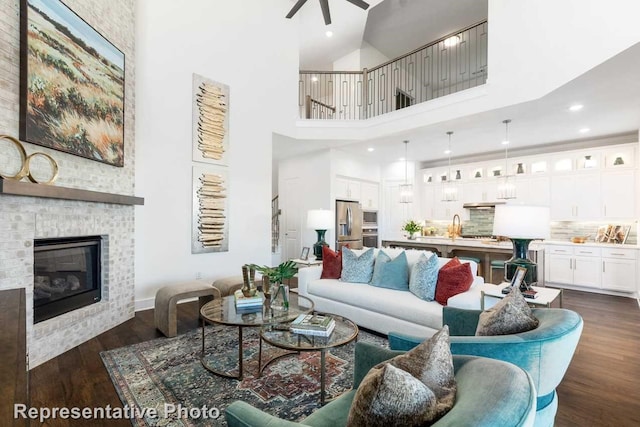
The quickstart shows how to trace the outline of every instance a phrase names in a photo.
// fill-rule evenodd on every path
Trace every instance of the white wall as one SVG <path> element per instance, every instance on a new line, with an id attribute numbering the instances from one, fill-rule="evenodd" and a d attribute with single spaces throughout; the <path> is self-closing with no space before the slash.
<path id="1" fill-rule="evenodd" d="M 241 264 L 248 263 L 270 264 L 270 237 L 272 161 L 272 132 L 290 133 L 296 114 L 296 100 L 298 73 L 298 50 L 295 25 L 282 17 L 289 6 L 288 0 L 231 2 L 224 0 L 193 0 L 181 3 L 170 0 L 138 0 L 136 15 L 136 138 L 137 142 L 136 193 L 145 197 L 145 206 L 136 210 L 136 301 L 138 307 L 152 303 L 156 290 L 166 283 L 195 279 L 197 273 L 208 279 L 241 274 Z M 230 171 L 229 252 L 192 255 L 190 250 L 192 185 L 191 134 L 191 95 L 192 73 L 197 73 L 230 86 Z"/>
<path id="2" fill-rule="evenodd" d="M 332 176 L 339 175 L 375 182 L 379 182 L 381 179 L 381 169 L 379 164 L 375 162 L 366 160 L 366 156 L 360 157 L 356 157 L 351 153 L 338 149 L 331 149 L 331 170 Z"/>
<path id="3" fill-rule="evenodd" d="M 362 46 L 360 50 L 360 67 L 369 69 L 387 62 L 390 58 L 387 57 L 374 47 L 368 43 L 363 41 Z"/>
<path id="4" fill-rule="evenodd" d="M 307 212 L 312 209 L 325 209 L 336 210 L 330 198 L 331 179 L 330 174 L 330 160 L 329 149 L 297 157 L 282 160 L 279 165 L 279 171 L 280 205 L 283 210 L 281 218 L 281 242 L 284 242 L 284 223 L 290 214 L 285 207 L 290 205 L 288 198 L 293 199 L 293 203 L 299 210 L 299 220 L 298 229 L 300 233 L 300 246 L 295 251 L 297 256 L 303 247 L 311 247 L 317 240 L 317 235 L 315 231 L 306 227 Z M 300 194 L 286 194 L 284 181 L 297 178 L 300 182 Z M 325 240 L 332 248 L 335 238 L 334 230 L 328 230 L 325 236 Z"/>

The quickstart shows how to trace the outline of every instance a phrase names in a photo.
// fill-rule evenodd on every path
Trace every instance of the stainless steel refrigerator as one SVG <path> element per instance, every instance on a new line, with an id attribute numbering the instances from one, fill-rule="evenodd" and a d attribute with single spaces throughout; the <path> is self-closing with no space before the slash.
<path id="1" fill-rule="evenodd" d="M 348 244 L 351 249 L 359 249 L 363 247 L 362 234 L 362 219 L 363 221 L 362 208 L 358 202 L 336 200 L 336 250 L 340 250 L 344 246 Z"/>

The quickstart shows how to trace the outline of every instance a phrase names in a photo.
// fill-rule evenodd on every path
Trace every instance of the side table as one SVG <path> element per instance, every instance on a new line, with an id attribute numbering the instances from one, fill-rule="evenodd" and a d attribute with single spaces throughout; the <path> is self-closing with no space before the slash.
<path id="1" fill-rule="evenodd" d="M 527 304 L 534 306 L 541 306 L 550 308 L 552 303 L 558 298 L 560 309 L 563 305 L 562 296 L 563 298 L 563 289 L 559 287 L 559 289 L 543 287 L 532 286 L 532 289 L 536 291 L 538 296 L 537 298 L 526 298 Z M 485 296 L 501 299 L 507 296 L 501 292 L 502 288 L 509 285 L 509 283 L 504 283 L 504 286 L 496 285 L 496 290 L 481 290 L 481 310 L 484 310 L 485 304 Z"/>

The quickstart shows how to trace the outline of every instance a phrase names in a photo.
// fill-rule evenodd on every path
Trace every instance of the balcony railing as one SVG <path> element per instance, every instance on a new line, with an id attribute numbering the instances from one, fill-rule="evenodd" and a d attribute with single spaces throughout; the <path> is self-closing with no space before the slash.
<path id="1" fill-rule="evenodd" d="M 487 78 L 487 21 L 483 21 L 441 38 L 398 58 L 394 59 L 369 70 L 357 71 L 299 71 L 299 109 L 301 118 L 312 119 L 334 119 L 349 120 L 366 119 L 484 84 Z"/>

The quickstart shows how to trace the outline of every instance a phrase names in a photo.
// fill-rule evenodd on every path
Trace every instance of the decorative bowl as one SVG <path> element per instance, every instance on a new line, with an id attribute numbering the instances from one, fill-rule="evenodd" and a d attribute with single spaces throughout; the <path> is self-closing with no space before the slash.
<path id="1" fill-rule="evenodd" d="M 572 237 L 571 240 L 572 243 L 585 243 L 587 239 L 587 237 L 585 236 L 581 237 Z"/>

